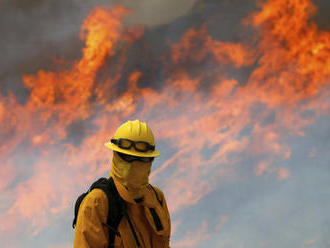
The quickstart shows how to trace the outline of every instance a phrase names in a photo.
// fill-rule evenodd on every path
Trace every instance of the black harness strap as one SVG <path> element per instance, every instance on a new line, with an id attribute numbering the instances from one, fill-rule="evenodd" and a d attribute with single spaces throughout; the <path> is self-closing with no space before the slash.
<path id="1" fill-rule="evenodd" d="M 135 239 L 136 243 L 138 247 L 142 247 L 141 246 L 134 228 L 130 218 L 127 212 L 127 207 L 124 201 L 120 196 L 112 178 L 110 178 L 111 182 L 110 185 L 112 190 L 114 194 L 113 194 L 115 201 L 118 205 L 119 209 L 121 210 L 120 213 L 121 217 L 124 216 L 125 216 L 129 224 L 131 230 Z M 113 233 L 113 244 L 115 236 Z M 109 211 L 109 216 L 111 212 L 112 211 Z M 120 217 L 120 219 L 119 222 L 121 219 Z M 119 224 L 118 222 L 118 224 L 117 227 Z"/>
<path id="2" fill-rule="evenodd" d="M 123 216 L 122 211 L 122 210 L 125 204 L 121 197 L 120 197 L 118 192 L 116 188 L 112 177 L 111 176 L 108 180 L 107 178 L 108 184 L 107 191 L 104 191 L 107 193 L 108 199 L 109 205 L 108 203 L 109 208 L 107 222 L 107 226 L 109 226 L 109 247 L 114 247 L 115 236 L 117 235 L 117 236 L 121 237 L 121 236 L 117 229 L 120 222 Z"/>
<path id="3" fill-rule="evenodd" d="M 134 237 L 137 245 L 137 247 L 141 247 L 141 246 L 136 233 L 130 218 L 126 210 L 126 207 L 124 211 L 123 212 L 123 213 L 126 218 L 128 222 Z"/>
<path id="4" fill-rule="evenodd" d="M 154 208 L 149 208 L 149 210 L 153 218 L 157 231 L 160 231 L 164 229 L 160 219 Z M 162 207 L 163 203 L 159 198 L 157 193 L 153 186 L 150 184 L 149 184 L 151 188 L 154 192 L 158 202 L 159 202 Z"/>
<path id="5" fill-rule="evenodd" d="M 157 193 L 153 186 L 150 184 L 149 185 L 154 192 L 158 202 L 159 202 L 162 207 L 163 203 L 159 198 Z"/>
<path id="6" fill-rule="evenodd" d="M 164 229 L 160 219 L 154 208 L 149 208 L 149 210 L 153 218 L 157 231 L 160 231 Z"/>

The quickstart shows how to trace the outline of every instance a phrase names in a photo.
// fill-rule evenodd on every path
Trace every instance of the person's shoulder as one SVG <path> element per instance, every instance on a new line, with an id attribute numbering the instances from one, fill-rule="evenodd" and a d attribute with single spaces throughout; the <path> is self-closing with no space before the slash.
<path id="1" fill-rule="evenodd" d="M 108 208 L 108 202 L 106 193 L 101 189 L 97 188 L 95 188 L 89 192 L 84 198 L 79 208 L 79 215 L 77 216 L 82 216 L 80 218 L 89 219 L 93 224 L 96 220 L 100 220 L 100 221 L 105 223 L 107 218 Z M 79 218 L 80 217 L 77 218 L 79 222 Z"/>
<path id="2" fill-rule="evenodd" d="M 107 204 L 108 201 L 106 193 L 101 189 L 97 188 L 95 188 L 89 192 L 86 196 L 84 200 L 84 202 L 95 205 L 96 204 Z"/>

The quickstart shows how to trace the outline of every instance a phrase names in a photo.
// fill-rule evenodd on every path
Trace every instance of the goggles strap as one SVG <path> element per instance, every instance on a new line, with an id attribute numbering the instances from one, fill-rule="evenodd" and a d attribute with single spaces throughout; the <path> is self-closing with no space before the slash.
<path id="1" fill-rule="evenodd" d="M 155 146 L 151 145 L 147 142 L 143 141 L 133 141 L 128 139 L 124 139 L 120 138 L 121 139 L 111 139 L 111 143 L 115 144 L 119 147 L 123 149 L 129 149 L 133 146 L 137 151 L 145 152 L 149 150 L 155 150 Z M 146 149 L 141 149 L 137 148 L 137 143 L 142 143 L 146 145 Z M 125 147 L 121 145 L 122 141 L 129 141 L 130 143 L 131 144 L 127 147 Z"/>

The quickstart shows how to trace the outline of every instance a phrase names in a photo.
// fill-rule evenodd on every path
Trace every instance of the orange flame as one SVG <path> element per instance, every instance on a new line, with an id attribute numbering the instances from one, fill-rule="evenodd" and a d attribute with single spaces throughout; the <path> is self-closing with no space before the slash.
<path id="1" fill-rule="evenodd" d="M 67 69 L 59 72 L 41 70 L 34 75 L 23 75 L 24 84 L 31 92 L 25 105 L 20 105 L 13 94 L 6 97 L 0 95 L 0 139 L 0 156 L 2 160 L 0 175 L 10 175 L 0 185 L 3 192 L 15 178 L 15 165 L 33 153 L 33 158 L 23 172 L 29 171 L 30 175 L 11 190 L 14 200 L 0 216 L 0 222 L 9 224 L 0 229 L 11 229 L 18 221 L 28 222 L 35 234 L 47 226 L 60 212 L 68 210 L 80 186 L 108 172 L 109 154 L 101 145 L 126 118 L 138 118 L 148 120 L 158 140 L 166 144 L 170 154 L 167 159 L 153 171 L 152 180 L 162 183 L 169 200 L 169 207 L 173 211 L 195 204 L 223 181 L 236 177 L 236 170 L 243 162 L 240 157 L 248 154 L 256 159 L 256 165 L 253 171 L 256 175 L 274 174 L 279 181 L 290 178 L 291 173 L 286 167 L 276 168 L 275 162 L 288 159 L 291 154 L 290 148 L 285 142 L 288 135 L 303 135 L 303 128 L 311 124 L 320 116 L 329 112 L 329 102 L 325 100 L 328 95 L 330 70 L 330 32 L 320 31 L 309 19 L 317 9 L 307 0 L 272 0 L 260 4 L 261 10 L 247 18 L 243 23 L 254 26 L 258 33 L 253 43 L 232 43 L 215 40 L 207 31 L 206 25 L 199 30 L 193 29 L 187 30 L 177 44 L 172 44 L 169 50 L 169 60 L 164 63 L 164 71 L 168 72 L 161 89 L 138 86 L 144 73 L 135 68 L 127 72 L 127 89 L 122 92 L 118 91 L 120 79 L 125 78 L 121 70 L 127 59 L 126 48 L 142 35 L 141 27 L 129 30 L 121 25 L 122 17 L 129 11 L 121 7 L 106 9 L 99 7 L 92 11 L 83 24 L 81 36 L 85 41 L 82 58 Z M 113 65 L 119 72 L 108 77 L 102 82 L 97 82 L 97 74 L 117 54 L 119 58 L 117 65 Z M 252 72 L 244 83 L 224 70 L 224 65 L 239 68 L 252 68 Z M 215 71 L 199 71 L 192 73 L 189 66 L 193 65 L 197 67 L 210 59 Z M 80 138 L 78 143 L 71 142 L 69 132 L 70 127 Z M 203 240 L 206 226 L 202 225 L 201 230 L 196 231 Z M 301 115 L 307 110 L 314 112 L 309 118 Z M 86 123 L 87 128 L 78 128 L 80 123 Z M 161 176 L 165 172 L 171 175 L 165 179 Z"/>
<path id="2" fill-rule="evenodd" d="M 308 0 L 292 0 L 286 1 L 274 0 L 260 4 L 261 11 L 252 15 L 246 22 L 256 27 L 260 27 L 260 40 L 258 50 L 261 56 L 259 60 L 260 67 L 255 70 L 250 79 L 251 88 L 258 92 L 263 101 L 270 105 L 283 104 L 294 104 L 304 99 L 317 95 L 323 87 L 329 84 L 330 64 L 329 49 L 330 51 L 330 36 L 329 32 L 319 31 L 315 23 L 311 23 L 309 19 L 316 9 Z M 272 94 L 268 94 L 271 90 Z"/>

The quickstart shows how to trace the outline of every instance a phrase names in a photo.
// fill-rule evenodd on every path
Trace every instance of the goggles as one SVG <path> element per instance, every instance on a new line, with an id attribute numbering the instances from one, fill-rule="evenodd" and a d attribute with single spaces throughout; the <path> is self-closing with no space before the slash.
<path id="1" fill-rule="evenodd" d="M 117 152 L 118 154 L 124 161 L 129 162 L 137 161 L 146 162 L 146 163 L 148 162 L 152 162 L 154 159 L 154 157 L 142 157 L 130 155 L 118 152 Z"/>
<path id="2" fill-rule="evenodd" d="M 127 139 L 119 138 L 121 139 L 111 139 L 111 143 L 115 144 L 120 148 L 125 149 L 129 149 L 133 146 L 134 147 L 136 151 L 142 152 L 146 152 L 150 150 L 155 150 L 155 146 L 150 145 L 148 142 L 142 141 L 134 141 Z"/>

